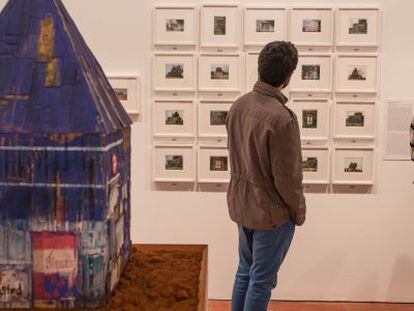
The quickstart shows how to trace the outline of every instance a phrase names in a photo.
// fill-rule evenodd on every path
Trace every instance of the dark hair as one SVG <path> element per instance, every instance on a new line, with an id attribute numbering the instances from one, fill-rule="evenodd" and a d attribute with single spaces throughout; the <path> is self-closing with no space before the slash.
<path id="1" fill-rule="evenodd" d="M 298 59 L 298 52 L 294 45 L 290 42 L 282 41 L 275 41 L 267 44 L 262 50 L 259 56 L 258 65 L 259 79 L 263 82 L 277 87 L 281 86 L 297 67 Z"/>

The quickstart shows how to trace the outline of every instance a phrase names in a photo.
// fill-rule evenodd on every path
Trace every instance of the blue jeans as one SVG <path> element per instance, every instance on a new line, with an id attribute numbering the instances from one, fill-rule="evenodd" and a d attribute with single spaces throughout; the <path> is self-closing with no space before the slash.
<path id="1" fill-rule="evenodd" d="M 266 311 L 271 295 L 271 291 L 277 286 L 277 273 L 287 253 L 294 235 L 295 230 L 295 226 L 290 219 L 277 228 L 268 230 L 251 230 L 239 225 L 239 264 L 233 290 L 231 311 Z"/>

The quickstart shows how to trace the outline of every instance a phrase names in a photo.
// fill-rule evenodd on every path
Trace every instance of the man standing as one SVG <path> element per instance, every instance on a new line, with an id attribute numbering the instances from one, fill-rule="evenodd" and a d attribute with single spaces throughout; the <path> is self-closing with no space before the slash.
<path id="1" fill-rule="evenodd" d="M 306 209 L 302 181 L 302 163 L 299 127 L 295 114 L 285 106 L 287 99 L 281 92 L 289 83 L 298 62 L 298 52 L 291 42 L 277 41 L 266 45 L 260 54 L 258 63 L 259 79 L 251 92 L 239 98 L 231 108 L 226 122 L 231 168 L 231 179 L 227 195 L 227 200 L 231 219 L 238 224 L 239 236 L 239 263 L 232 296 L 232 311 L 266 311 L 271 295 L 271 290 L 276 287 L 278 270 L 290 246 L 295 230 L 295 225 L 302 225 L 305 220 Z"/>

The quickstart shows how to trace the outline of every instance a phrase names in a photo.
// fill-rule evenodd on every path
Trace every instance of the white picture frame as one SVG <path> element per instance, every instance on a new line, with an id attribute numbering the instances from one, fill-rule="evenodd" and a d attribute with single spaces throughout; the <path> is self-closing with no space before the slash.
<path id="1" fill-rule="evenodd" d="M 196 135 L 197 122 L 195 105 L 193 101 L 167 101 L 157 100 L 153 102 L 153 126 L 154 124 L 153 134 L 155 138 L 170 137 L 195 137 Z"/>
<path id="2" fill-rule="evenodd" d="M 240 72 L 240 56 L 236 54 L 217 55 L 211 54 L 202 54 L 199 58 L 199 91 L 204 92 L 240 92 L 240 81 L 241 77 Z"/>
<path id="3" fill-rule="evenodd" d="M 337 101 L 334 106 L 333 129 L 333 139 L 350 139 L 351 141 L 364 140 L 374 140 L 376 131 L 376 105 L 375 101 L 367 102 L 355 102 Z"/>
<path id="4" fill-rule="evenodd" d="M 163 53 L 159 52 L 154 54 L 153 73 L 153 91 L 188 92 L 194 92 L 196 89 L 196 61 L 194 53 Z"/>
<path id="5" fill-rule="evenodd" d="M 261 47 L 272 41 L 286 41 L 288 33 L 287 16 L 287 9 L 282 7 L 261 6 L 263 7 L 253 6 L 246 6 L 244 9 L 244 46 Z"/>
<path id="6" fill-rule="evenodd" d="M 378 93 L 378 55 L 374 54 L 339 54 L 336 58 L 336 67 L 335 90 L 338 93 Z"/>
<path id="7" fill-rule="evenodd" d="M 252 91 L 256 82 L 258 81 L 259 77 L 258 68 L 258 64 L 259 52 L 250 52 L 246 54 L 246 80 L 245 91 L 247 92 Z"/>
<path id="8" fill-rule="evenodd" d="M 201 33 L 200 48 L 225 48 L 238 49 L 240 45 L 240 39 L 241 19 L 239 6 L 236 4 L 220 4 L 206 4 L 202 5 L 201 10 L 200 33 Z"/>
<path id="9" fill-rule="evenodd" d="M 197 179 L 198 183 L 229 183 L 230 179 L 230 164 L 229 153 L 226 148 L 210 148 L 200 147 L 198 153 L 198 177 Z"/>
<path id="10" fill-rule="evenodd" d="M 302 156 L 303 178 L 303 184 L 309 185 L 310 184 L 315 184 L 319 185 L 324 184 L 329 184 L 330 168 L 330 150 L 327 148 L 311 148 L 307 149 L 302 149 Z"/>
<path id="11" fill-rule="evenodd" d="M 329 47 L 333 45 L 333 9 L 328 7 L 292 7 L 290 14 L 290 40 L 297 46 L 303 47 L 304 46 L 310 46 Z"/>
<path id="12" fill-rule="evenodd" d="M 228 113 L 233 103 L 231 102 L 224 102 L 202 101 L 198 108 L 198 136 L 201 138 L 227 138 L 227 133 L 225 123 Z"/>
<path id="13" fill-rule="evenodd" d="M 336 21 L 337 25 L 336 30 L 336 46 L 341 47 L 379 47 L 379 35 L 380 15 L 380 11 L 378 7 L 354 8 L 348 7 L 350 8 L 338 8 Z"/>
<path id="14" fill-rule="evenodd" d="M 375 152 L 373 148 L 336 148 L 333 155 L 333 172 L 332 179 L 334 185 L 374 185 Z"/>
<path id="15" fill-rule="evenodd" d="M 158 145 L 160 146 L 154 146 L 154 182 L 196 182 L 196 153 L 195 149 L 192 145 L 166 146 Z"/>
<path id="16" fill-rule="evenodd" d="M 317 144 L 318 145 L 325 145 L 329 138 L 329 113 L 330 101 L 322 99 L 293 99 L 290 104 L 291 109 L 296 113 L 299 125 L 301 136 L 301 141 L 304 146 Z"/>
<path id="17" fill-rule="evenodd" d="M 108 79 L 118 99 L 124 107 L 127 112 L 132 115 L 139 114 L 141 113 L 141 80 L 139 75 L 109 75 Z"/>
<path id="18" fill-rule="evenodd" d="M 193 46 L 197 45 L 197 19 L 195 6 L 187 5 L 158 5 L 154 7 L 153 14 L 153 42 L 155 46 Z"/>
<path id="19" fill-rule="evenodd" d="M 290 89 L 293 92 L 310 93 L 315 92 L 328 93 L 332 92 L 332 59 L 330 54 L 320 54 L 316 55 L 312 54 L 303 54 L 299 56 L 297 68 L 293 74 Z"/>

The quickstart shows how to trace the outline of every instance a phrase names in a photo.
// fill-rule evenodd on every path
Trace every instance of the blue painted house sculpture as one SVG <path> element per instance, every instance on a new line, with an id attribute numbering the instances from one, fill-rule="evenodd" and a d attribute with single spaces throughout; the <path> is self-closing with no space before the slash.
<path id="1" fill-rule="evenodd" d="M 59 307 L 95 307 L 104 304 L 116 285 L 129 256 L 130 238 L 130 119 L 118 100 L 103 72 L 60 0 L 10 0 L 0 14 L 0 308 Z"/>

